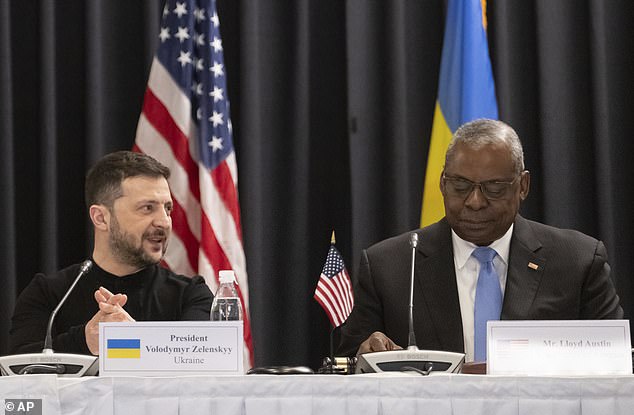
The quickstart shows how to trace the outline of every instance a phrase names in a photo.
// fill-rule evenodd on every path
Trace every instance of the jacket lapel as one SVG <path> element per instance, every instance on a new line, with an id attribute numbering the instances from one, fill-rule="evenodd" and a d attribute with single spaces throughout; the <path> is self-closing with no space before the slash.
<path id="1" fill-rule="evenodd" d="M 416 288 L 424 299 L 425 305 L 435 332 L 436 332 L 443 350 L 464 351 L 464 346 L 462 324 L 453 257 L 453 249 L 451 239 L 451 229 L 444 218 L 433 231 L 423 235 L 417 249 L 416 268 Z"/>
<path id="2" fill-rule="evenodd" d="M 502 314 L 501 319 L 530 319 L 529 312 L 537 293 L 543 275 L 547 265 L 546 259 L 539 256 L 535 253 L 543 246 L 534 233 L 527 220 L 518 215 L 516 219 L 510 249 L 509 262 Z"/>

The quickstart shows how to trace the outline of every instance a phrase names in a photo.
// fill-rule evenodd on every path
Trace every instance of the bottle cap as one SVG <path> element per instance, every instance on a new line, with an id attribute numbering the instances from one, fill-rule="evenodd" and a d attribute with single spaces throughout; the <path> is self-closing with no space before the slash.
<path id="1" fill-rule="evenodd" d="M 220 283 L 228 283 L 235 282 L 235 275 L 233 270 L 223 270 L 219 271 L 219 279 Z"/>

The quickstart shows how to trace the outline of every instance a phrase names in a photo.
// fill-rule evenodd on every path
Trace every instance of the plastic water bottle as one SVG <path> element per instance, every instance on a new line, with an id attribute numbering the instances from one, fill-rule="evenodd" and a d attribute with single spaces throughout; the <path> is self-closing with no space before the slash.
<path id="1" fill-rule="evenodd" d="M 213 321 L 242 321 L 242 308 L 241 301 L 238 294 L 236 286 L 236 281 L 234 271 L 230 270 L 223 270 L 219 272 L 219 278 L 220 284 L 216 292 L 212 305 L 210 319 Z"/>

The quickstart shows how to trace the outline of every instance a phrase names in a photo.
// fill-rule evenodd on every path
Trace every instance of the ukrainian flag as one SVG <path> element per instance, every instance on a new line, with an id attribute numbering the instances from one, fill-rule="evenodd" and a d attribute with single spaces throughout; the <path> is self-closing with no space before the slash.
<path id="1" fill-rule="evenodd" d="M 140 339 L 107 339 L 107 358 L 140 358 Z"/>
<path id="2" fill-rule="evenodd" d="M 493 77 L 487 42 L 486 25 L 486 0 L 449 0 L 446 21 L 440 71 L 438 95 L 435 108 L 431 139 L 424 185 L 421 226 L 426 226 L 439 220 L 445 215 L 443 202 L 439 187 L 441 173 L 444 163 L 446 150 L 453 134 L 460 125 L 478 118 L 498 119 L 498 114 Z"/>

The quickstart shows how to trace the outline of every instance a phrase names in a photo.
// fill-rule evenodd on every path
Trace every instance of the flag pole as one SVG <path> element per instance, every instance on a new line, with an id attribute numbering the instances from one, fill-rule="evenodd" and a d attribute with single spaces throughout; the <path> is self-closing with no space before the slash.
<path id="1" fill-rule="evenodd" d="M 334 373 L 335 364 L 334 349 L 334 332 L 337 328 L 335 326 L 331 326 L 330 335 L 330 342 L 329 340 L 330 346 L 330 360 L 331 364 L 330 369 L 330 373 Z M 336 242 L 335 233 L 334 229 L 332 230 L 331 241 L 331 246 L 334 246 Z"/>
<path id="2" fill-rule="evenodd" d="M 354 305 L 354 301 L 351 284 L 342 256 L 336 248 L 335 232 L 333 229 L 331 239 L 331 245 L 328 251 L 325 263 L 315 290 L 314 298 L 322 307 L 327 314 L 329 318 L 331 325 L 329 344 L 329 355 L 324 358 L 324 364 L 320 370 L 323 373 L 334 373 L 336 369 L 335 355 L 335 329 L 344 323 L 350 314 Z"/>

